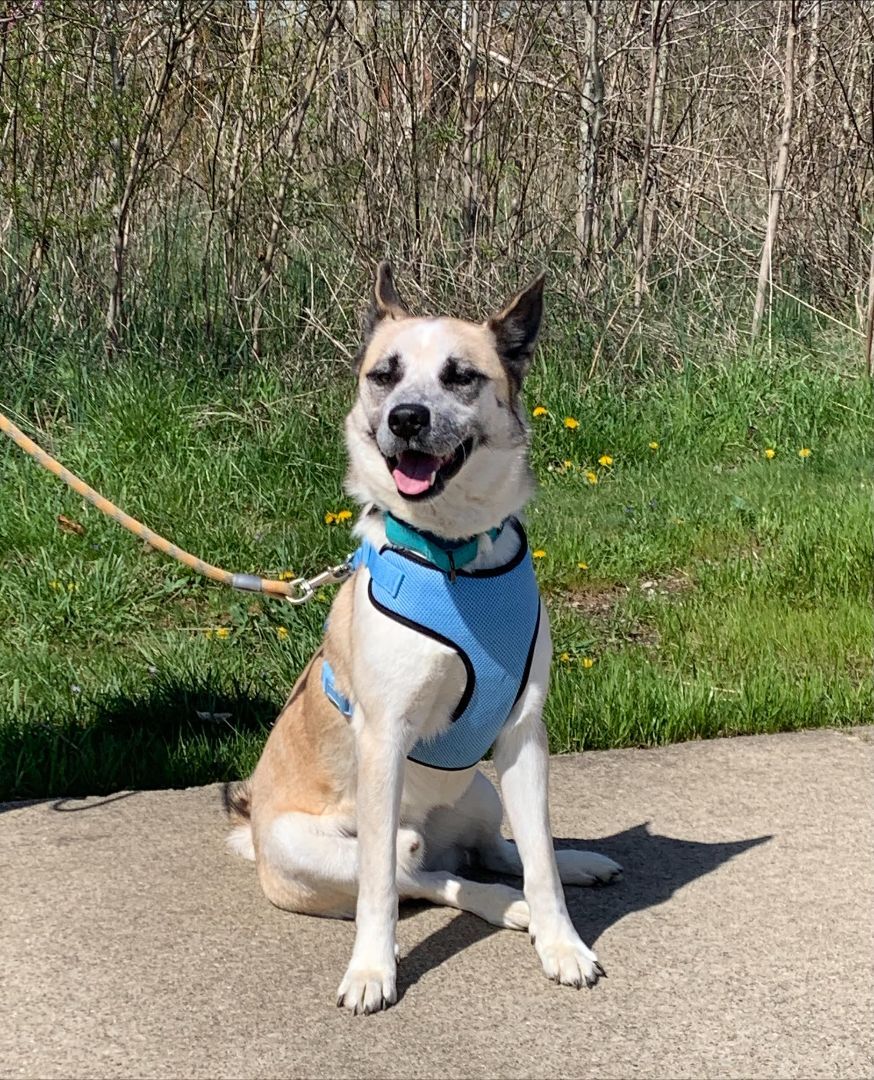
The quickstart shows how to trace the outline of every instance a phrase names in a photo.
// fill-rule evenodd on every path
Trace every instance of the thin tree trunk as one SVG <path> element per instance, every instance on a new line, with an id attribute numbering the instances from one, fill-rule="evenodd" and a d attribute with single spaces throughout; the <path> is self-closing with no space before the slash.
<path id="1" fill-rule="evenodd" d="M 874 378 L 874 233 L 872 233 L 871 244 L 871 250 L 869 266 L 869 275 L 866 317 L 866 342 L 865 346 L 866 360 L 866 369 L 869 376 Z"/>
<path id="2" fill-rule="evenodd" d="M 784 70 L 784 112 L 776 165 L 770 197 L 766 235 L 763 247 L 758 277 L 751 331 L 754 340 L 760 332 L 772 267 L 772 255 L 777 233 L 780 209 L 787 171 L 794 113 L 794 57 L 798 17 L 797 0 L 791 0 L 785 49 Z"/>
<path id="3" fill-rule="evenodd" d="M 291 175 L 304 123 L 333 29 L 338 17 L 342 0 L 336 0 L 330 11 L 302 97 L 297 109 L 297 118 L 289 142 L 285 168 L 273 202 L 270 234 L 266 245 L 259 283 L 253 297 L 254 309 L 252 325 L 252 349 L 256 360 L 260 355 L 260 335 L 266 290 L 273 276 L 274 264 Z"/>
<path id="4" fill-rule="evenodd" d="M 639 186 L 639 196 L 636 217 L 635 270 L 634 285 L 634 306 L 636 310 L 640 309 L 647 286 L 647 272 L 649 257 L 646 212 L 650 188 L 650 166 L 657 108 L 660 112 L 663 99 L 663 88 L 660 82 L 665 76 L 667 59 L 664 29 L 667 19 L 662 19 L 663 0 L 658 0 L 652 18 L 649 81 L 646 105 L 644 140 Z"/>
<path id="5" fill-rule="evenodd" d="M 472 248 L 476 227 L 478 193 L 477 189 L 474 160 L 475 156 L 476 111 L 475 94 L 478 68 L 479 12 L 478 0 L 462 0 L 461 15 L 461 35 L 466 45 L 467 61 L 462 94 L 463 140 L 462 160 L 463 170 L 462 213 L 462 231 L 464 242 Z"/>
<path id="6" fill-rule="evenodd" d="M 811 29 L 810 44 L 808 53 L 804 95 L 809 124 L 815 96 L 820 39 L 821 10 L 822 10 L 821 0 L 813 0 L 811 16 Z"/>
<path id="7" fill-rule="evenodd" d="M 600 68 L 599 53 L 599 34 L 600 0 L 588 0 L 586 7 L 586 59 L 585 76 L 582 86 L 582 106 L 580 124 L 580 155 L 578 169 L 578 195 L 576 221 L 576 232 L 578 244 L 578 253 L 581 269 L 587 267 L 590 261 L 596 198 L 598 144 L 603 111 L 603 81 Z"/>
<path id="8" fill-rule="evenodd" d="M 653 110 L 653 124 L 648 197 L 646 202 L 644 220 L 644 282 L 645 284 L 650 259 L 658 238 L 660 168 L 664 150 L 663 144 L 665 121 L 664 105 L 670 43 L 670 10 L 666 15 L 660 36 L 659 55 Z"/>
<path id="9" fill-rule="evenodd" d="M 224 233 L 224 246 L 226 289 L 230 303 L 235 309 L 239 301 L 240 288 L 238 270 L 238 257 L 240 214 L 242 199 L 242 188 L 240 181 L 246 123 L 250 115 L 249 103 L 250 89 L 255 60 L 263 33 L 264 15 L 264 3 L 259 3 L 255 6 L 252 29 L 245 50 L 245 63 L 240 93 L 239 110 L 234 131 L 230 165 L 223 201 L 224 212 L 226 216 L 226 227 Z M 251 11 L 250 4 L 244 3 L 244 10 Z"/>

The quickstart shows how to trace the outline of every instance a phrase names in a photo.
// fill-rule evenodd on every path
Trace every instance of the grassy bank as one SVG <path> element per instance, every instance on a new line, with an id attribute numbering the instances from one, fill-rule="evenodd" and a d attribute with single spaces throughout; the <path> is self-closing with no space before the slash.
<path id="1" fill-rule="evenodd" d="M 529 534 L 553 618 L 557 663 L 546 717 L 554 750 L 643 745 L 696 737 L 866 722 L 872 717 L 870 478 L 873 407 L 869 385 L 850 374 L 849 345 L 831 338 L 780 346 L 770 357 L 740 355 L 668 373 L 586 382 L 587 364 L 562 347 L 545 348 L 527 388 L 527 407 L 547 410 L 532 420 L 535 465 L 543 486 L 529 516 Z M 145 549 L 6 443 L 0 453 L 0 798 L 103 792 L 124 787 L 184 785 L 237 776 L 253 766 L 269 724 L 319 635 L 331 593 L 302 610 L 213 587 Z M 6 378 L 0 403 L 64 463 L 132 514 L 182 546 L 230 569 L 271 574 L 316 571 L 350 550 L 348 523 L 325 524 L 325 514 L 352 507 L 342 492 L 341 417 L 350 400 L 351 380 L 341 362 L 330 361 L 284 382 L 267 370 L 189 374 L 144 360 L 130 361 L 110 374 L 88 377 L 76 357 L 60 354 L 43 359 L 40 372 Z M 59 514 L 82 526 L 82 531 L 59 528 Z"/>

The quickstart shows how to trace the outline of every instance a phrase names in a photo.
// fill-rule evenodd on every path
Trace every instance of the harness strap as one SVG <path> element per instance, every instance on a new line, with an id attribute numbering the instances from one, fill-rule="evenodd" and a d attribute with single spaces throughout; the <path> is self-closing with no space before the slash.
<path id="1" fill-rule="evenodd" d="M 397 597 L 405 576 L 402 572 L 391 566 L 380 554 L 372 544 L 364 540 L 352 557 L 351 565 L 354 570 L 363 565 L 367 568 L 374 582 L 393 598 Z"/>
<path id="2" fill-rule="evenodd" d="M 350 717 L 353 712 L 353 707 L 349 699 L 337 688 L 334 671 L 328 661 L 323 659 L 322 665 L 321 680 L 322 689 L 329 700 L 343 715 Z"/>

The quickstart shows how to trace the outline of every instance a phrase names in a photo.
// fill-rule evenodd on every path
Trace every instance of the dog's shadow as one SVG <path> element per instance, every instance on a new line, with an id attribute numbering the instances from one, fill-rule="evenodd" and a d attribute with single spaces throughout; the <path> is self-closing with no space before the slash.
<path id="1" fill-rule="evenodd" d="M 624 868 L 624 877 L 610 886 L 594 888 L 566 887 L 568 910 L 581 938 L 592 947 L 604 931 L 628 915 L 666 902 L 682 887 L 714 870 L 736 856 L 771 839 L 765 836 L 719 843 L 702 843 L 653 834 L 646 822 L 619 833 L 590 842 L 556 837 L 556 847 L 598 851 L 618 861 Z M 466 949 L 500 930 L 471 914 L 461 914 L 416 945 L 403 959 L 398 972 L 398 992 L 399 998 L 429 971 Z M 410 916 L 426 905 L 404 905 L 402 913 Z M 490 875 L 487 879 L 477 874 L 482 880 L 500 880 Z"/>

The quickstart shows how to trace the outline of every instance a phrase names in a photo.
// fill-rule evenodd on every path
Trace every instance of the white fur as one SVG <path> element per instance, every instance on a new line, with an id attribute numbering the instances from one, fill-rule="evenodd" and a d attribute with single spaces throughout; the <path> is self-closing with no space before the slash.
<path id="1" fill-rule="evenodd" d="M 255 861 L 255 853 L 251 825 L 247 823 L 235 826 L 232 830 L 226 841 L 229 850 L 250 861 Z"/>

